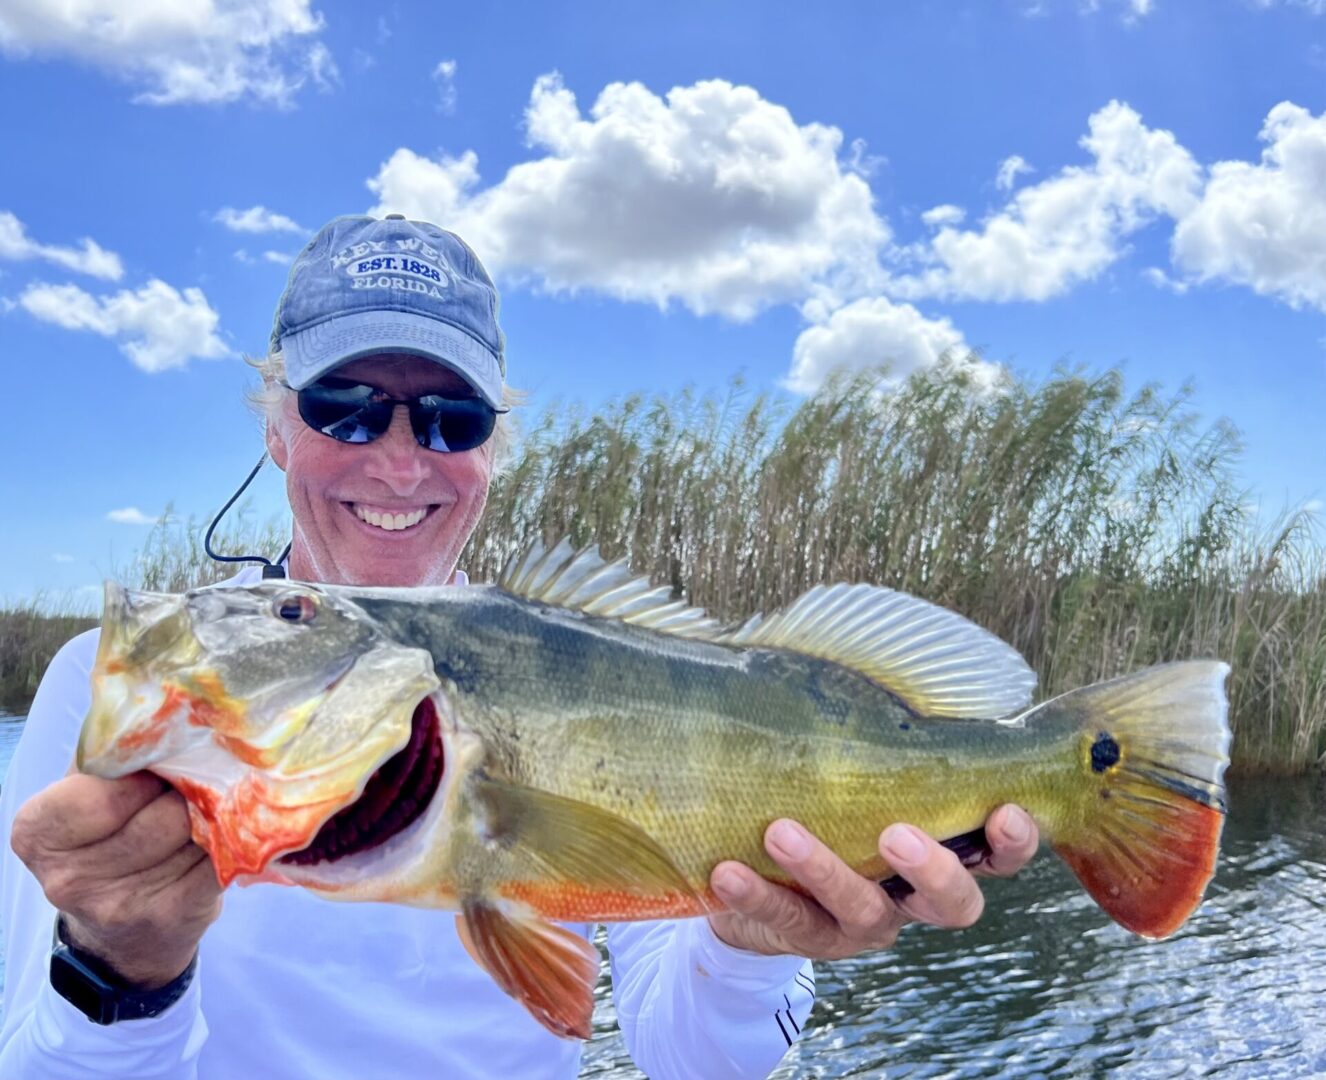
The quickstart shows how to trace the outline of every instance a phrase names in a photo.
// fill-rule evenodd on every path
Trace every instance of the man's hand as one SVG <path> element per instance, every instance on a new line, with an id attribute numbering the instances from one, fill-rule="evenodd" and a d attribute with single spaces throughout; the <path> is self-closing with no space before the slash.
<path id="1" fill-rule="evenodd" d="M 911 921 L 952 928 L 971 926 L 983 912 L 984 898 L 973 874 L 1010 877 L 1035 855 L 1039 839 L 1034 821 L 1020 808 L 1007 804 L 991 814 L 984 829 L 993 854 L 970 872 L 951 851 L 911 825 L 895 824 L 884 831 L 879 842 L 881 855 L 916 891 L 896 904 L 878 883 L 860 876 L 799 824 L 785 820 L 775 821 L 765 833 L 765 847 L 771 857 L 814 898 L 810 900 L 789 889 L 767 882 L 746 865 L 731 861 L 720 863 L 711 874 L 712 889 L 730 910 L 709 917 L 716 935 L 731 946 L 759 953 L 800 955 L 815 959 L 837 959 L 892 946 L 901 928 Z"/>
<path id="2" fill-rule="evenodd" d="M 75 946 L 107 962 L 127 983 L 146 990 L 167 984 L 189 965 L 203 932 L 220 913 L 221 893 L 210 858 L 192 842 L 185 800 L 154 775 L 139 773 L 114 781 L 78 774 L 65 777 L 28 800 L 16 814 L 10 839 L 15 852 L 39 881 L 49 901 L 63 914 L 68 937 Z"/>

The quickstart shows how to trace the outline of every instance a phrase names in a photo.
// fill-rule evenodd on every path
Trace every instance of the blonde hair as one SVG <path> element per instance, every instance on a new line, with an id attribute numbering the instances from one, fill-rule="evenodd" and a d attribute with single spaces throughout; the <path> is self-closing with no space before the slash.
<path id="1" fill-rule="evenodd" d="M 245 399 L 250 408 L 267 424 L 276 422 L 281 404 L 292 391 L 286 386 L 286 375 L 283 357 L 278 350 L 261 357 L 245 357 L 245 362 L 257 371 L 262 382 L 245 390 Z M 504 472 L 510 463 L 515 441 L 515 427 L 511 412 L 498 414 L 495 430 L 488 443 L 491 465 L 491 474 L 494 478 Z M 510 410 L 523 404 L 525 395 L 522 391 L 504 385 L 502 402 Z"/>

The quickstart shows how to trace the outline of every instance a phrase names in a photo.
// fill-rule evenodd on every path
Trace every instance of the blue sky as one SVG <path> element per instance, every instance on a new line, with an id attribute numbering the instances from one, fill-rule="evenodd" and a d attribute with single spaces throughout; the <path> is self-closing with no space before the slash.
<path id="1" fill-rule="evenodd" d="M 1242 477 L 1269 508 L 1320 506 L 1326 491 L 1326 0 L 957 0 L 847 4 L 357 4 L 294 0 L 216 0 L 183 8 L 153 0 L 86 0 L 72 5 L 0 0 L 0 362 L 12 397 L 3 431 L 5 528 L 0 531 L 0 598 L 79 597 L 134 550 L 163 506 L 205 516 L 225 500 L 260 451 L 258 426 L 240 402 L 249 374 L 239 356 L 263 351 L 290 255 L 330 216 L 395 209 L 458 229 L 499 277 L 511 381 L 529 391 L 532 412 L 556 400 L 591 403 L 629 391 L 720 388 L 739 370 L 756 386 L 794 395 L 812 390 L 833 368 L 893 357 L 903 371 L 955 348 L 1037 378 L 1065 359 L 1098 370 L 1122 362 L 1130 385 L 1193 383 L 1199 413 L 1233 420 L 1247 442 Z M 280 505 L 275 475 L 259 482 L 259 511 Z"/>

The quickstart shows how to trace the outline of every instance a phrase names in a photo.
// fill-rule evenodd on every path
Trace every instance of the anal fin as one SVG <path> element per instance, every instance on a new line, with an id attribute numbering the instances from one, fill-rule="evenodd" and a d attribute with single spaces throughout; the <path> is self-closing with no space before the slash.
<path id="1" fill-rule="evenodd" d="M 484 900 L 465 900 L 456 927 L 467 950 L 504 991 L 520 1002 L 544 1027 L 560 1037 L 588 1039 L 592 1033 L 593 995 L 600 968 L 599 952 L 587 939 L 531 914 L 507 912 Z"/>

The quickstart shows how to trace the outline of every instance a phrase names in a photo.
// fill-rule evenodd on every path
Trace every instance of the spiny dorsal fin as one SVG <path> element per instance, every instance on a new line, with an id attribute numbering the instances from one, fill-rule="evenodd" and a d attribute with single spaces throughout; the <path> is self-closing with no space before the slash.
<path id="1" fill-rule="evenodd" d="M 755 616 L 739 628 L 715 639 L 721 643 L 745 647 L 782 648 L 836 662 L 864 674 L 898 696 L 919 713 L 932 717 L 999 718 L 1015 713 L 1030 703 L 1037 677 L 1014 648 L 958 614 L 906 594 L 874 585 L 815 586 L 786 609 L 767 617 Z"/>
<path id="2" fill-rule="evenodd" d="M 634 575 L 624 558 L 608 563 L 601 556 L 596 545 L 576 551 L 565 538 L 550 550 L 538 541 L 521 556 L 511 559 L 498 579 L 499 588 L 526 599 L 605 617 L 680 636 L 713 639 L 722 631 L 720 625 L 703 610 L 673 599 L 669 587 L 657 587 L 646 577 Z"/>
<path id="3" fill-rule="evenodd" d="M 893 692 L 917 712 L 932 717 L 999 718 L 1016 713 L 1029 705 L 1037 678 L 1013 647 L 957 614 L 914 597 L 885 588 L 859 584 L 814 587 L 786 609 L 767 617 L 756 615 L 736 630 L 725 630 L 702 610 L 672 599 L 670 590 L 633 573 L 623 558 L 607 564 L 595 545 L 577 552 L 565 538 L 550 550 L 540 542 L 509 562 L 497 582 L 500 588 L 523 598 L 611 618 L 671 634 L 740 647 L 778 648 L 813 656 L 851 668 Z"/>

